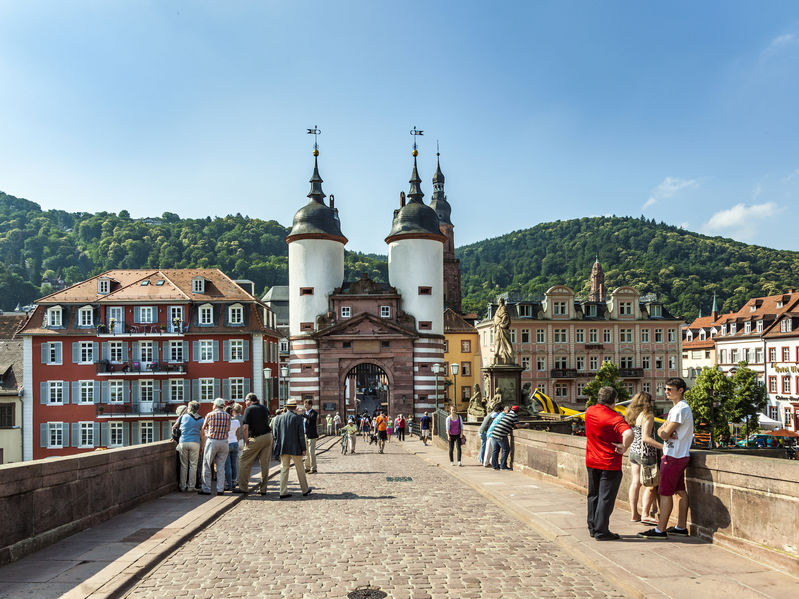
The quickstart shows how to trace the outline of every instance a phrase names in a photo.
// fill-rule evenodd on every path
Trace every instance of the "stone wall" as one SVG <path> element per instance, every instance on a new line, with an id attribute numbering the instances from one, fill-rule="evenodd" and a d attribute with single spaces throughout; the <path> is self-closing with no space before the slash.
<path id="1" fill-rule="evenodd" d="M 776 458 L 699 450 L 694 451 L 686 475 L 690 504 L 689 521 L 693 534 L 714 541 L 799 576 L 799 462 Z M 583 437 L 531 430 L 518 430 L 515 434 L 515 452 L 514 469 L 537 478 L 557 483 L 582 493 L 587 491 L 587 477 L 584 459 L 586 441 Z M 478 456 L 480 440 L 476 424 L 465 424 L 467 444 L 464 448 L 467 455 Z M 629 510 L 626 491 L 629 486 L 628 460 L 624 458 L 624 477 L 616 505 Z"/>
<path id="2" fill-rule="evenodd" d="M 0 466 L 0 541 L 0 564 L 5 564 L 40 549 L 74 533 L 98 524 L 145 501 L 155 498 L 177 488 L 175 449 L 171 440 L 72 456 L 37 460 Z"/>

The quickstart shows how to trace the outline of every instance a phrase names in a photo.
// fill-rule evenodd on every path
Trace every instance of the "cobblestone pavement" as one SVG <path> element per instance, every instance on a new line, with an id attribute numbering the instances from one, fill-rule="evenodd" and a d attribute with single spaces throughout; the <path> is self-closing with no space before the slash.
<path id="1" fill-rule="evenodd" d="M 277 480 L 270 481 L 268 497 L 249 496 L 163 562 L 125 595 L 131 598 L 281 597 L 342 598 L 361 585 L 378 586 L 391 599 L 598 597 L 621 597 L 626 596 L 569 556 L 556 544 L 547 540 L 441 468 L 406 453 L 393 440 L 383 455 L 361 444 L 361 454 L 341 456 L 337 446 L 319 456 L 319 473 L 308 477 L 314 492 L 307 498 L 302 498 L 293 471 L 290 478 L 291 499 L 277 499 Z M 412 480 L 387 480 L 387 477 L 406 477 Z"/>

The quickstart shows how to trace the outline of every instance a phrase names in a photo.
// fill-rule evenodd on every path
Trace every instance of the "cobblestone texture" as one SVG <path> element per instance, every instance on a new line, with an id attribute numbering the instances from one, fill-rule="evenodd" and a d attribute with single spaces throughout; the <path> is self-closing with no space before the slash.
<path id="1" fill-rule="evenodd" d="M 441 469 L 404 452 L 392 442 L 382 456 L 362 446 L 363 453 L 341 456 L 337 446 L 319 456 L 319 473 L 308 477 L 314 492 L 307 498 L 302 498 L 293 472 L 289 489 L 295 496 L 281 501 L 277 497 L 277 481 L 270 481 L 268 497 L 249 496 L 163 562 L 125 596 L 132 598 L 171 597 L 200 598 L 225 597 L 276 597 L 343 598 L 358 586 L 373 585 L 386 592 L 391 599 L 521 599 L 552 597 L 621 597 L 625 596 L 553 544 Z M 387 482 L 386 476 L 412 476 L 411 482 Z"/>

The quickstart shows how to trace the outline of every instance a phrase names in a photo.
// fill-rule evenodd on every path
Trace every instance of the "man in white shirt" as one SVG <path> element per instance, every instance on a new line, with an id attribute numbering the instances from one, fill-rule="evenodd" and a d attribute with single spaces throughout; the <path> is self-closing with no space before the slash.
<path id="1" fill-rule="evenodd" d="M 666 397 L 674 403 L 668 414 L 667 422 L 660 427 L 658 434 L 664 441 L 663 457 L 661 461 L 659 486 L 658 491 L 660 498 L 660 515 L 657 527 L 638 534 L 638 537 L 650 539 L 664 539 L 670 536 L 688 536 L 687 524 L 688 502 L 684 473 L 690 459 L 689 451 L 693 441 L 694 427 L 692 411 L 683 397 L 687 386 L 683 379 L 675 377 L 668 380 L 665 387 Z M 673 495 L 678 496 L 678 518 L 676 526 L 667 528 L 669 519 L 673 508 Z"/>

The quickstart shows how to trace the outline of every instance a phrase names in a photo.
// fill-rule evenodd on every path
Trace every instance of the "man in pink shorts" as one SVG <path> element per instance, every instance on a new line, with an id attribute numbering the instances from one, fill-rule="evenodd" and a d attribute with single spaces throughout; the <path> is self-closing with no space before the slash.
<path id="1" fill-rule="evenodd" d="M 665 387 L 666 397 L 672 401 L 673 405 L 668 414 L 667 422 L 660 427 L 658 434 L 664 441 L 663 457 L 661 462 L 659 487 L 660 503 L 660 513 L 658 526 L 645 532 L 639 533 L 638 537 L 649 539 L 664 539 L 670 536 L 688 536 L 687 524 L 688 502 L 684 473 L 690 459 L 689 452 L 693 440 L 694 426 L 692 411 L 683 397 L 687 386 L 683 379 L 674 377 L 668 380 Z M 676 526 L 667 528 L 669 519 L 673 508 L 673 495 L 678 496 L 678 518 Z"/>

